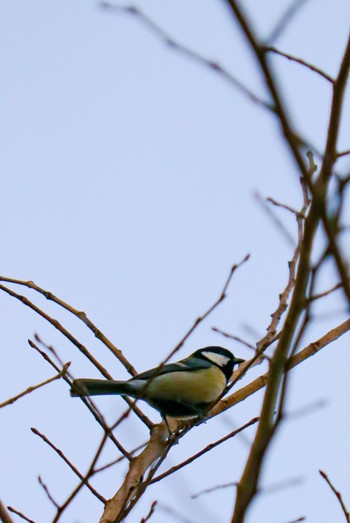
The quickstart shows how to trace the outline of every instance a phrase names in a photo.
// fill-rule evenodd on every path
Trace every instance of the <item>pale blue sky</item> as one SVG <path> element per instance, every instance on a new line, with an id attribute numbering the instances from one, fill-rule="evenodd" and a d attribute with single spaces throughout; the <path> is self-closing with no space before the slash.
<path id="1" fill-rule="evenodd" d="M 224 344 L 240 357 L 250 357 L 250 351 L 211 332 L 213 325 L 254 342 L 263 334 L 286 280 L 291 248 L 253 198 L 254 190 L 296 207 L 301 204 L 297 174 L 272 116 L 246 99 L 218 75 L 171 50 L 133 18 L 100 10 L 94 1 L 3 0 L 0 9 L 1 61 L 0 131 L 1 207 L 1 275 L 33 280 L 86 313 L 141 371 L 158 364 L 171 350 L 195 320 L 219 295 L 231 265 L 251 252 L 252 258 L 235 276 L 224 304 L 193 335 L 179 354 L 183 357 L 200 346 Z M 246 523 L 284 523 L 304 515 L 309 522 L 328 523 L 342 518 L 332 494 L 318 475 L 319 467 L 327 472 L 348 501 L 348 397 L 349 335 L 293 372 L 289 410 L 293 412 L 323 399 L 327 406 L 286 422 L 271 451 L 264 472 L 265 486 L 301 476 L 303 483 L 259 498 Z M 69 397 L 67 385 L 57 382 L 0 411 L 2 440 L 0 498 L 40 523 L 52 520 L 53 509 L 36 480 L 39 473 L 59 502 L 63 502 L 77 482 L 65 465 L 28 429 L 33 425 L 53 440 L 84 473 L 99 442 L 100 431 L 80 402 Z M 136 4 L 179 42 L 220 63 L 264 98 L 264 89 L 238 29 L 219 0 L 141 1 Z M 154 499 L 182 510 L 192 523 L 226 523 L 232 510 L 232 494 L 228 489 L 193 500 L 188 496 L 217 484 L 238 480 L 249 448 L 243 438 L 236 438 L 158 486 L 151 488 L 128 521 L 138 523 Z M 1 326 L 0 333 L 1 401 L 54 373 L 26 344 L 35 331 L 68 362 L 75 377 L 99 375 L 65 339 L 29 310 L 4 294 L 0 295 Z M 283 50 L 307 60 L 335 75 L 348 33 L 350 6 L 348 0 L 309 0 L 277 44 Z M 294 120 L 301 134 L 321 149 L 324 143 L 331 91 L 328 83 L 297 65 L 276 56 L 274 62 Z M 223 417 L 198 428 L 175 448 L 167 464 L 174 464 L 258 414 L 261 395 L 240 405 Z M 115 377 L 127 377 L 122 367 L 77 321 L 33 294 L 26 294 L 65 325 L 101 360 Z M 267 36 L 289 2 L 268 0 L 245 1 L 260 35 Z M 345 319 L 344 303 L 338 294 L 319 307 L 323 314 L 304 343 L 314 339 Z M 61 520 L 67 522 L 96 522 L 102 505 L 84 491 Z M 133 419 L 117 433 L 128 448 L 145 439 L 146 431 Z M 122 465 L 94 482 L 106 497 L 112 495 L 126 469 Z M 110 422 L 125 408 L 120 398 L 107 398 L 99 402 Z M 349 148 L 349 96 L 341 133 L 341 147 Z M 295 220 L 281 211 L 279 215 L 293 233 Z M 153 521 L 172 522 L 172 516 L 159 512 Z M 324 289 L 333 282 L 333 270 L 324 275 Z M 250 372 L 245 382 L 256 376 L 260 369 Z M 116 456 L 110 447 L 104 461 Z M 342 166 L 344 173 L 350 164 L 344 159 Z"/>

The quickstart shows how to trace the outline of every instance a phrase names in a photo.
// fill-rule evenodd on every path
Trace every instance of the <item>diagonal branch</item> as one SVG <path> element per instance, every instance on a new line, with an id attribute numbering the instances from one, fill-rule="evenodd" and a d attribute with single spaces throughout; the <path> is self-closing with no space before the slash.
<path id="1" fill-rule="evenodd" d="M 55 303 L 75 316 L 79 319 L 94 333 L 95 337 L 101 341 L 117 358 L 124 366 L 129 373 L 134 376 L 138 373 L 127 359 L 126 359 L 121 350 L 116 347 L 96 326 L 87 316 L 85 312 L 76 309 L 53 294 L 52 292 L 48 291 L 37 285 L 32 281 L 28 281 L 11 278 L 3 276 L 0 276 L 0 281 L 14 284 L 24 286 L 37 292 L 46 298 L 46 299 Z"/>
<path id="2" fill-rule="evenodd" d="M 61 371 L 56 375 L 46 380 L 45 381 L 34 386 L 29 387 L 24 391 L 0 404 L 0 408 L 12 404 L 19 399 L 28 394 L 54 381 L 63 377 L 66 373 L 70 365 L 70 361 L 63 366 L 63 367 Z"/>
<path id="3" fill-rule="evenodd" d="M 238 90 L 242 94 L 257 105 L 269 111 L 274 111 L 273 107 L 267 102 L 261 99 L 256 95 L 231 73 L 218 62 L 210 59 L 204 56 L 176 40 L 166 31 L 157 24 L 147 15 L 137 7 L 131 5 L 127 6 L 117 5 L 104 0 L 99 3 L 101 7 L 115 13 L 125 13 L 133 16 L 139 20 L 143 25 L 170 48 L 174 50 L 195 62 L 213 71 L 222 77 L 226 81 Z"/>
<path id="4" fill-rule="evenodd" d="M 350 523 L 350 515 L 343 501 L 341 493 L 337 490 L 336 489 L 328 477 L 326 473 L 321 470 L 319 470 L 320 475 L 323 477 L 333 492 L 336 496 L 338 500 L 343 512 L 346 519 L 347 523 Z"/>
<path id="5" fill-rule="evenodd" d="M 319 68 L 311 64 L 300 58 L 295 57 L 274 47 L 265 47 L 265 51 L 273 53 L 283 57 L 289 60 L 299 64 L 316 73 L 323 78 L 332 84 L 334 84 L 334 79 L 329 75 Z"/>

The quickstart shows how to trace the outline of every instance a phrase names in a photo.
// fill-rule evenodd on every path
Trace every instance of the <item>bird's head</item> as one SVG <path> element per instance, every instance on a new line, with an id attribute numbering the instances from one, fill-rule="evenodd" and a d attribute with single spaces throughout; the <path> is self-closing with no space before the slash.
<path id="1" fill-rule="evenodd" d="M 225 375 L 228 381 L 231 376 L 235 365 L 245 362 L 245 360 L 235 357 L 229 350 L 222 347 L 216 346 L 210 346 L 199 349 L 191 355 L 193 357 L 200 358 L 206 360 L 220 368 Z"/>

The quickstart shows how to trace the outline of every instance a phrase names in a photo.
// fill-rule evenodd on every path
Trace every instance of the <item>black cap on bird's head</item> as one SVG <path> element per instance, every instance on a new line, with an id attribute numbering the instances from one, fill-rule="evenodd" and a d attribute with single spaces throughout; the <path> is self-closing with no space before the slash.
<path id="1" fill-rule="evenodd" d="M 216 346 L 210 346 L 199 349 L 192 354 L 193 357 L 201 358 L 206 360 L 220 368 L 225 375 L 227 380 L 231 377 L 233 370 L 234 366 L 241 363 L 242 363 L 246 360 L 237 358 L 227 349 L 222 347 Z"/>

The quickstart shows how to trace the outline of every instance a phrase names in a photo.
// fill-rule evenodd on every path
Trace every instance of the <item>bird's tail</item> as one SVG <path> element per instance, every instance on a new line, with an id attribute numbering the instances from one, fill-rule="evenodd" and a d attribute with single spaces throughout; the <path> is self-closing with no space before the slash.
<path id="1" fill-rule="evenodd" d="M 130 384 L 124 381 L 107 380 L 95 379 L 75 379 L 72 384 L 72 387 L 70 391 L 71 396 L 76 397 L 83 396 L 106 395 L 118 395 L 127 394 L 131 395 Z"/>

